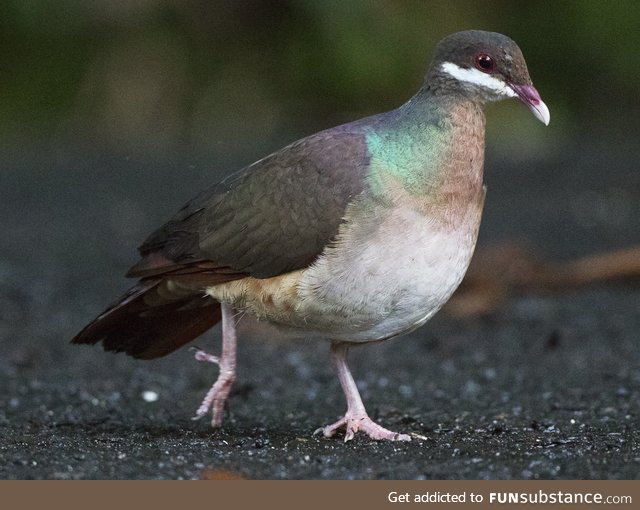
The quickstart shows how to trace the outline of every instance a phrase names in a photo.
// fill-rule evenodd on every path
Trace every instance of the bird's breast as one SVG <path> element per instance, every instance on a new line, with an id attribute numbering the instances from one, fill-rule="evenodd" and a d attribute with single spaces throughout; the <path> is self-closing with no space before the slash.
<path id="1" fill-rule="evenodd" d="M 440 309 L 460 283 L 467 269 L 476 243 L 482 204 L 482 200 L 468 205 L 455 228 L 448 222 L 443 223 L 411 207 L 390 209 L 386 214 L 378 215 L 374 227 L 367 225 L 363 228 L 367 235 L 360 235 L 357 224 L 345 228 L 336 245 L 326 251 L 312 267 L 306 271 L 299 284 L 300 303 L 308 303 L 309 309 L 320 312 L 322 327 L 332 333 L 334 339 L 359 342 L 384 339 L 409 331 L 421 325 Z"/>
<path id="2" fill-rule="evenodd" d="M 422 325 L 446 302 L 463 278 L 475 247 L 482 206 L 482 196 L 465 208 L 454 229 L 449 222 L 436 221 L 421 210 L 409 206 L 373 211 L 365 215 L 356 209 L 349 212 L 354 216 L 345 221 L 334 244 L 326 248 L 320 257 L 309 268 L 266 279 L 248 278 L 211 287 L 207 292 L 216 299 L 232 302 L 237 307 L 249 310 L 261 318 L 284 328 L 296 330 L 302 334 L 354 342 L 376 341 L 401 334 Z"/>

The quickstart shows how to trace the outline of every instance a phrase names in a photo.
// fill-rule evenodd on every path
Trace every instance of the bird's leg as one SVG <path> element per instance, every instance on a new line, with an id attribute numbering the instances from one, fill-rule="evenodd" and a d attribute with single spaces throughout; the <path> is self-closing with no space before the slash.
<path id="1" fill-rule="evenodd" d="M 219 375 L 216 381 L 207 394 L 196 412 L 195 419 L 202 418 L 211 408 L 212 412 L 212 426 L 216 428 L 221 426 L 223 417 L 224 406 L 235 378 L 236 360 L 236 326 L 234 316 L 234 310 L 230 304 L 221 303 L 222 321 L 222 350 L 220 358 L 198 349 L 195 354 L 195 360 L 210 362 L 219 365 Z"/>
<path id="2" fill-rule="evenodd" d="M 344 343 L 334 342 L 331 346 L 331 356 L 341 385 L 347 401 L 347 411 L 344 417 L 333 424 L 317 429 L 314 434 L 322 433 L 326 437 L 332 437 L 338 429 L 344 427 L 346 430 L 344 442 L 353 439 L 355 433 L 359 431 L 366 433 L 371 439 L 378 440 L 407 441 L 411 440 L 409 435 L 397 433 L 386 429 L 376 423 L 368 416 L 360 395 L 347 363 L 348 346 Z"/>

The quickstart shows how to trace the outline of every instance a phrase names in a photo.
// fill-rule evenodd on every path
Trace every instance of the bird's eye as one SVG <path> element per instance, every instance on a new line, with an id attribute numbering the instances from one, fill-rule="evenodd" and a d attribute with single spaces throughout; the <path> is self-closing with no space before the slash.
<path id="1" fill-rule="evenodd" d="M 491 73 L 495 67 L 495 63 L 492 57 L 486 54 L 482 53 L 476 56 L 475 61 L 476 67 L 481 71 L 487 73 Z"/>

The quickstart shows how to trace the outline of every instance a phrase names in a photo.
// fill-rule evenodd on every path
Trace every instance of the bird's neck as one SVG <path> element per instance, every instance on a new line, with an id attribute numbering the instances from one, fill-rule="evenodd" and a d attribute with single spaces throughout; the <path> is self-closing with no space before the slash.
<path id="1" fill-rule="evenodd" d="M 372 193 L 382 199 L 393 199 L 390 194 L 394 188 L 398 188 L 425 201 L 441 201 L 464 200 L 481 192 L 484 154 L 485 119 L 482 105 L 463 96 L 437 93 L 424 88 L 397 110 L 387 112 L 385 121 L 378 124 L 367 133 L 367 142 L 371 158 L 369 182 Z"/>

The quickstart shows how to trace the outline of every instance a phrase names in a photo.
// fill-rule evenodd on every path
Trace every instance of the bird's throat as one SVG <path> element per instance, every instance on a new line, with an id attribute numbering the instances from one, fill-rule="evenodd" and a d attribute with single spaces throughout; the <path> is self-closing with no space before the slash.
<path id="1" fill-rule="evenodd" d="M 403 197 L 407 193 L 431 208 L 440 205 L 444 207 L 458 205 L 474 200 L 482 194 L 485 126 L 484 112 L 479 104 L 468 101 L 415 97 L 399 109 L 389 113 L 391 121 L 382 129 L 373 129 L 367 133 L 367 145 L 371 158 L 367 184 L 372 195 L 380 199 L 394 201 L 395 190 L 402 187 Z"/>

